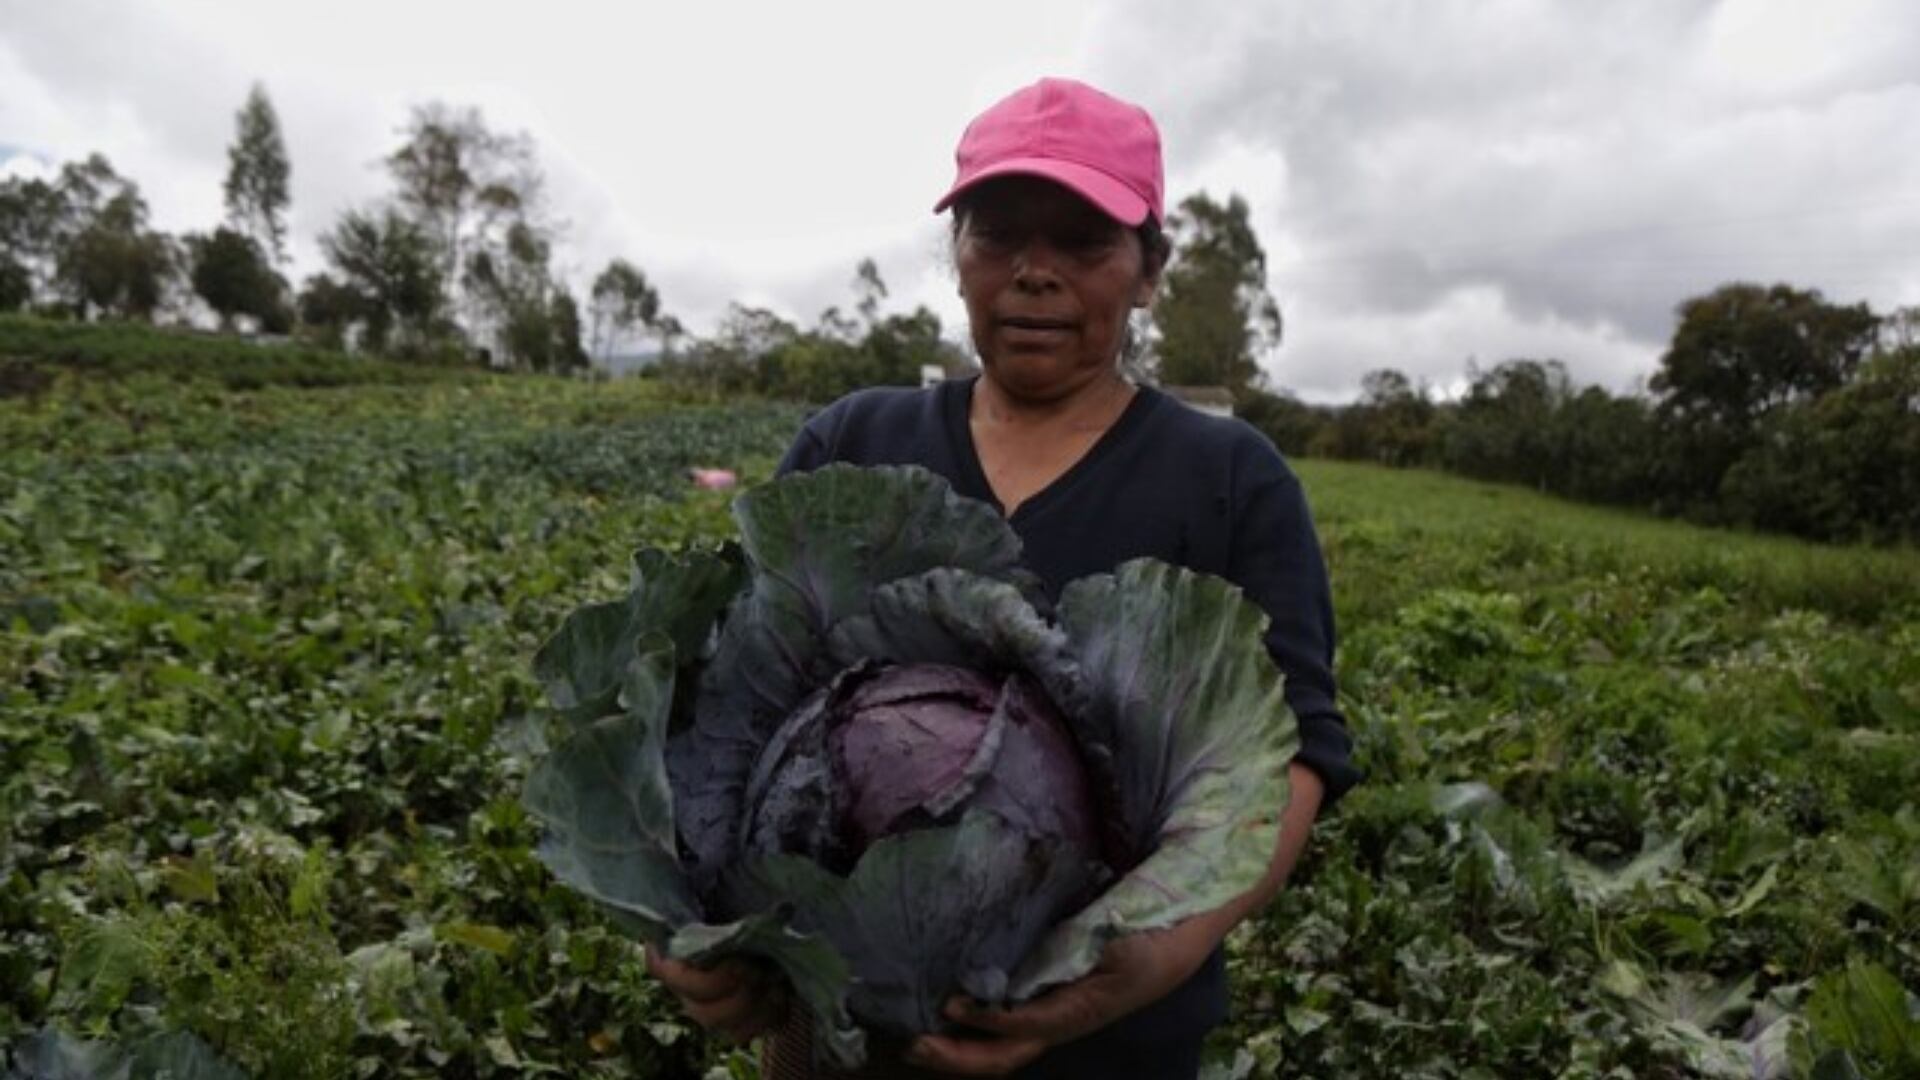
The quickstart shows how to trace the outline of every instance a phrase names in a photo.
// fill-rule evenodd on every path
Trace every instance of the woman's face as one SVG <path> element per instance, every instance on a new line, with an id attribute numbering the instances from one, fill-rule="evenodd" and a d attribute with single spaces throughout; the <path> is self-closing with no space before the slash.
<path id="1" fill-rule="evenodd" d="M 1063 186 L 1035 177 L 1013 176 L 985 182 L 967 197 L 956 241 L 956 267 L 976 349 L 989 378 L 1015 396 L 1044 400 L 1061 397 L 1115 370 L 1131 310 L 1149 303 L 1158 278 L 1149 274 L 1135 233 Z"/>

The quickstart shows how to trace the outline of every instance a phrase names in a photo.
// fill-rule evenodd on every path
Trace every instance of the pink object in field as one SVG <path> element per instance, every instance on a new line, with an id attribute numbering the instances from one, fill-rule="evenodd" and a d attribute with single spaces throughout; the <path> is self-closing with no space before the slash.
<path id="1" fill-rule="evenodd" d="M 696 486 L 705 490 L 723 490 L 733 488 L 737 483 L 737 475 L 732 470 L 722 469 L 708 469 L 696 467 L 689 469 L 689 477 Z"/>

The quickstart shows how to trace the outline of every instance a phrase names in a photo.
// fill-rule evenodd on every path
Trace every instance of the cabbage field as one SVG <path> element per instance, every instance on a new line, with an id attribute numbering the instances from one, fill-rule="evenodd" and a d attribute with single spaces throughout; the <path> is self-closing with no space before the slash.
<path id="1" fill-rule="evenodd" d="M 202 1076 L 754 1076 L 751 1055 L 705 1042 L 651 984 L 633 946 L 539 864 L 520 794 L 537 725 L 533 651 L 570 608 L 621 591 L 625 549 L 715 542 L 729 536 L 728 495 L 688 484 L 689 467 L 722 466 L 764 479 L 804 412 L 793 405 L 674 403 L 644 385 L 290 364 L 272 377 L 235 377 L 234 361 L 94 364 L 65 357 L 0 361 L 0 1047 L 0 1075 L 151 1075 L 160 1061 Z M 1920 1077 L 1920 553 L 1825 548 L 1661 523 L 1429 474 L 1301 461 L 1329 558 L 1341 621 L 1341 688 L 1369 778 L 1324 823 L 1292 890 L 1231 943 L 1236 1012 L 1213 1055 L 1216 1077 Z"/>

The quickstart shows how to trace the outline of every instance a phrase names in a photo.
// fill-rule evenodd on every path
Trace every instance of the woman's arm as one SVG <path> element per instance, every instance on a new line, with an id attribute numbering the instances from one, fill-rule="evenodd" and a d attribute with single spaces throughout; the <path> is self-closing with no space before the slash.
<path id="1" fill-rule="evenodd" d="M 1290 792 L 1272 862 L 1260 884 L 1224 907 L 1194 917 L 1164 930 L 1123 936 L 1108 945 L 1098 966 L 1081 980 L 1054 989 L 1032 1001 L 1007 1009 L 979 1006 L 959 997 L 948 1002 L 948 1017 L 985 1033 L 985 1037 L 922 1036 L 912 1044 L 906 1060 L 918 1066 L 961 1075 L 1002 1076 L 1030 1063 L 1049 1048 L 1088 1035 L 1165 996 L 1193 975 L 1239 921 L 1258 912 L 1280 892 L 1307 843 L 1323 794 L 1322 780 L 1313 770 L 1296 762 L 1289 768 Z"/>

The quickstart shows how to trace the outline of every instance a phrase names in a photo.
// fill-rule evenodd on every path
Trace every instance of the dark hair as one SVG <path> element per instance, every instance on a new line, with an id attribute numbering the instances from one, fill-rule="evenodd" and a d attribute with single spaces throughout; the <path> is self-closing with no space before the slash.
<path id="1" fill-rule="evenodd" d="M 1143 268 L 1149 277 L 1157 278 L 1170 260 L 1172 252 L 1171 243 L 1159 221 L 1150 214 L 1132 230 L 1140 248 Z M 954 244 L 958 242 L 971 206 L 970 193 L 961 195 L 951 206 L 950 239 Z"/>
<path id="2" fill-rule="evenodd" d="M 1159 221 L 1150 214 L 1134 231 L 1140 243 L 1144 265 L 1152 265 L 1152 276 L 1157 278 L 1165 269 L 1172 256 L 1171 243 Z"/>

